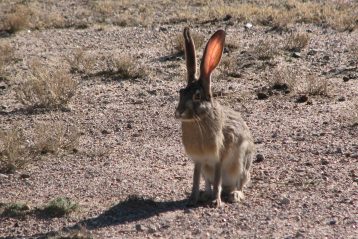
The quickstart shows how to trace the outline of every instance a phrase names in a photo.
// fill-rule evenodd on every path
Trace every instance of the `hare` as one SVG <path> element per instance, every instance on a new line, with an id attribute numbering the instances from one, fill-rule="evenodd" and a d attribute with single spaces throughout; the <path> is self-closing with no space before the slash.
<path id="1" fill-rule="evenodd" d="M 199 189 L 201 173 L 205 181 L 205 190 L 202 197 L 212 198 L 213 206 L 220 207 L 222 203 L 221 198 L 222 191 L 228 194 L 228 202 L 239 202 L 243 197 L 242 189 L 250 178 L 250 171 L 254 150 L 254 143 L 250 132 L 246 124 L 238 112 L 222 106 L 214 100 L 211 90 L 211 74 L 221 60 L 225 38 L 225 32 L 221 30 L 216 31 L 209 40 L 204 51 L 200 67 L 200 73 L 199 78 L 196 78 L 196 62 L 195 47 L 190 34 L 189 28 L 185 28 L 183 33 L 184 37 L 185 54 L 187 71 L 187 86 L 179 91 L 180 95 L 179 103 L 175 112 L 175 117 L 181 121 L 182 131 L 182 140 L 185 150 L 188 155 L 194 162 L 194 170 L 192 192 L 187 205 L 192 206 L 196 205 L 199 199 Z"/>

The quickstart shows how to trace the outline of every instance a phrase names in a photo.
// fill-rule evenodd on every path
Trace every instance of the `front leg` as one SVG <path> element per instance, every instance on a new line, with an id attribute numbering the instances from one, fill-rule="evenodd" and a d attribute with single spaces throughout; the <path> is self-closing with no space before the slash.
<path id="1" fill-rule="evenodd" d="M 214 199 L 213 203 L 215 207 L 220 207 L 222 203 L 221 200 L 222 182 L 222 164 L 223 163 L 219 162 L 215 165 L 215 173 L 214 178 L 213 191 Z"/>
<path id="2" fill-rule="evenodd" d="M 199 163 L 195 162 L 193 179 L 193 183 L 191 195 L 188 202 L 188 206 L 194 206 L 197 204 L 199 197 L 199 192 L 201 168 L 201 163 Z"/>

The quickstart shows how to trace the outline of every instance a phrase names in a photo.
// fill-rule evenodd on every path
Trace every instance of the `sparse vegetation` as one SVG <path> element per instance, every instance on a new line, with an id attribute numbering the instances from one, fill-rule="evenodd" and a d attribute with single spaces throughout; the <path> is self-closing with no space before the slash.
<path id="1" fill-rule="evenodd" d="M 54 235 L 51 235 L 45 238 L 49 239 L 94 239 L 94 237 L 89 230 L 88 230 L 83 227 L 78 228 L 80 229 L 75 229 L 65 232 L 58 232 Z"/>
<path id="2" fill-rule="evenodd" d="M 49 202 L 49 204 L 44 207 L 41 211 L 47 216 L 54 217 L 61 217 L 66 215 L 69 214 L 74 211 L 78 208 L 78 204 L 66 197 L 59 197 Z"/>
<path id="3" fill-rule="evenodd" d="M 14 56 L 13 57 L 14 51 L 14 50 L 9 43 L 1 41 L 0 44 L 0 79 L 3 78 L 5 78 L 6 74 L 6 68 L 9 63 L 13 60 Z"/>
<path id="4" fill-rule="evenodd" d="M 53 122 L 51 123 L 39 123 L 35 125 L 33 134 L 34 136 L 33 140 L 34 144 L 33 147 L 35 153 L 43 155 L 50 153 L 56 154 L 60 150 L 65 150 L 71 152 L 77 151 L 79 143 L 79 139 L 80 135 L 78 129 L 73 126 L 68 126 L 60 122 Z"/>
<path id="5" fill-rule="evenodd" d="M 2 204 L 4 205 L 0 206 L 0 209 L 3 208 L 1 211 L 3 212 L 0 215 L 3 217 L 21 217 L 23 216 L 30 211 L 30 207 L 25 203 L 11 203 L 7 204 Z"/>
<path id="6" fill-rule="evenodd" d="M 319 78 L 318 76 L 312 75 L 308 75 L 306 79 L 306 85 L 305 92 L 307 92 L 307 94 L 315 96 L 315 95 L 324 96 L 328 96 L 329 94 L 329 90 L 328 83 L 326 79 Z"/>
<path id="7" fill-rule="evenodd" d="M 50 110 L 62 109 L 66 107 L 70 100 L 74 95 L 77 87 L 77 83 L 64 69 L 59 69 L 51 71 L 43 66 L 39 65 L 38 63 L 34 63 L 31 68 L 32 68 L 32 72 L 28 79 L 19 86 L 16 90 L 16 94 L 17 100 L 30 109 L 34 109 L 38 108 Z"/>
<path id="8" fill-rule="evenodd" d="M 113 56 L 108 58 L 107 62 L 108 68 L 108 70 L 104 72 L 108 74 L 107 75 L 111 76 L 112 79 L 129 79 L 142 78 L 146 76 L 147 75 L 147 71 L 145 67 L 139 64 L 132 58 L 126 55 L 115 55 Z"/>
<path id="9" fill-rule="evenodd" d="M 29 162 L 29 146 L 26 142 L 23 132 L 17 127 L 12 128 L 14 129 L 8 130 L 4 130 L 0 131 L 0 173 L 12 173 L 18 168 L 20 168 Z"/>
<path id="10" fill-rule="evenodd" d="M 2 23 L 1 29 L 6 31 L 10 33 L 14 33 L 18 31 L 22 30 L 28 27 L 29 27 L 29 23 L 32 12 L 27 6 L 21 4 L 17 4 L 12 11 L 12 12 L 6 15 L 5 18 Z"/>
<path id="11" fill-rule="evenodd" d="M 74 50 L 71 56 L 65 58 L 66 62 L 67 61 L 71 68 L 71 72 L 80 73 L 89 73 L 92 71 L 95 64 L 96 59 L 83 49 L 79 48 Z"/>
<path id="12" fill-rule="evenodd" d="M 271 89 L 279 91 L 283 91 L 287 93 L 291 92 L 295 90 L 295 86 L 297 82 L 297 72 L 296 72 L 291 68 L 285 67 L 279 67 L 274 70 L 270 76 L 268 76 L 269 86 Z"/>
<path id="13" fill-rule="evenodd" d="M 259 61 L 260 60 L 265 61 L 270 60 L 274 58 L 274 56 L 278 54 L 278 50 L 277 45 L 276 43 L 270 40 L 260 40 L 258 44 L 254 47 L 253 52 L 253 53 Z"/>
<path id="14" fill-rule="evenodd" d="M 302 50 L 302 49 L 306 47 L 309 41 L 309 37 L 307 33 L 301 32 L 297 32 L 299 33 L 293 33 L 288 36 L 286 40 L 285 49 L 291 51 L 298 52 Z"/>
<path id="15" fill-rule="evenodd" d="M 191 34 L 191 36 L 197 49 L 201 49 L 205 41 L 205 36 L 202 34 L 198 32 L 192 31 Z M 174 40 L 174 48 L 177 52 L 178 53 L 184 53 L 184 41 L 182 33 L 181 33 L 177 35 L 176 36 Z"/>

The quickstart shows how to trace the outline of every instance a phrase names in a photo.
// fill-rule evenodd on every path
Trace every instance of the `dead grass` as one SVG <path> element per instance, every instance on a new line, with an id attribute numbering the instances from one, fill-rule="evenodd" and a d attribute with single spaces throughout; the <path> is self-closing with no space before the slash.
<path id="1" fill-rule="evenodd" d="M 175 36 L 173 44 L 174 44 L 175 53 L 178 53 L 183 54 L 184 52 L 184 41 L 182 33 L 180 33 Z M 205 41 L 205 36 L 199 32 L 191 31 L 191 36 L 195 45 L 195 46 L 197 49 L 201 49 Z"/>
<path id="2" fill-rule="evenodd" d="M 68 126 L 61 122 L 53 122 L 49 123 L 37 123 L 34 128 L 33 137 L 33 149 L 34 153 L 43 155 L 50 153 L 55 154 L 59 152 L 60 150 L 64 150 L 70 152 L 74 152 L 78 151 L 80 133 L 77 127 L 73 126 Z"/>
<path id="3" fill-rule="evenodd" d="M 329 96 L 329 86 L 327 80 L 319 77 L 315 75 L 308 75 L 305 80 L 306 80 L 305 88 L 304 90 L 308 95 L 317 96 Z"/>
<path id="4" fill-rule="evenodd" d="M 51 153 L 56 154 L 60 152 L 78 152 L 80 133 L 77 127 L 65 124 L 62 122 L 40 122 L 35 124 L 32 130 L 24 132 L 19 126 L 15 126 L 14 128 L 0 131 L 0 173 L 13 173 L 18 169 L 22 168 L 35 160 L 40 159 L 40 156 Z M 30 136 L 24 137 L 26 132 Z"/>
<path id="5" fill-rule="evenodd" d="M 14 129 L 4 130 L 0 130 L 0 173 L 12 173 L 16 171 L 16 169 L 21 168 L 31 160 L 30 155 L 30 151 L 29 146 L 26 141 L 22 130 L 17 127 L 12 128 Z"/>
<path id="6" fill-rule="evenodd" d="M 108 69 L 105 72 L 113 79 L 129 79 L 144 78 L 147 74 L 147 69 L 136 61 L 135 59 L 126 55 L 113 55 L 107 59 L 107 65 Z"/>
<path id="7" fill-rule="evenodd" d="M 271 40 L 267 39 L 263 40 L 260 40 L 257 44 L 253 49 L 252 52 L 255 57 L 259 60 L 265 61 L 273 59 L 278 53 L 279 52 L 278 50 L 277 43 Z"/>
<path id="8" fill-rule="evenodd" d="M 301 32 L 297 32 L 299 33 L 293 33 L 291 34 L 286 38 L 285 49 L 289 51 L 299 52 L 300 51 L 308 45 L 309 41 L 309 36 L 307 33 Z"/>
<path id="9" fill-rule="evenodd" d="M 30 109 L 34 109 L 38 108 L 50 110 L 63 109 L 66 107 L 70 100 L 74 95 L 77 87 L 77 83 L 66 71 L 61 68 L 52 71 L 43 66 L 37 62 L 34 62 L 31 67 L 32 72 L 28 79 L 17 88 L 15 89 L 16 95 L 17 100 Z"/>
<path id="10" fill-rule="evenodd" d="M 297 85 L 297 78 L 298 72 L 297 72 L 290 67 L 285 67 L 279 66 L 278 68 L 274 69 L 272 73 L 271 74 L 267 76 L 269 87 L 274 90 L 278 91 L 282 91 L 286 93 L 292 92 L 295 91 L 296 83 Z"/>
<path id="11" fill-rule="evenodd" d="M 71 55 L 67 57 L 65 57 L 65 59 L 68 63 L 70 66 L 72 74 L 73 73 L 91 73 L 95 65 L 96 61 L 95 57 L 94 57 L 88 52 L 81 48 L 77 48 L 79 49 L 75 49 Z"/>
<path id="12" fill-rule="evenodd" d="M 21 30 L 28 28 L 30 25 L 30 18 L 32 14 L 32 11 L 27 6 L 20 4 L 16 4 L 11 13 L 7 14 L 2 22 L 2 24 L 1 29 L 6 31 L 10 33 L 14 33 Z"/>
<path id="13" fill-rule="evenodd" d="M 3 78 L 5 78 L 7 74 L 7 66 L 10 64 L 14 57 L 14 50 L 9 43 L 5 42 L 6 41 L 1 41 L 0 44 L 0 79 Z"/>

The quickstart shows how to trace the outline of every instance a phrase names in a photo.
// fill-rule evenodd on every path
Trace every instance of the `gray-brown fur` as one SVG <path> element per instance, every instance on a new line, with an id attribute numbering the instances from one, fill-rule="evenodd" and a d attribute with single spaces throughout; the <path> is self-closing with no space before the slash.
<path id="1" fill-rule="evenodd" d="M 225 33 L 221 30 L 217 31 L 211 38 L 208 43 L 204 52 L 204 57 L 210 56 L 213 57 L 215 63 L 211 65 L 202 65 L 212 61 L 203 59 L 201 64 L 201 69 L 209 69 L 207 74 L 201 70 L 199 78 L 195 79 L 196 65 L 193 69 L 193 64 L 196 60 L 190 58 L 195 57 L 195 48 L 190 35 L 189 29 L 185 28 L 184 32 L 186 61 L 188 69 L 188 83 L 186 88 L 180 90 L 180 99 L 175 116 L 182 121 L 182 139 L 186 153 L 194 162 L 193 188 L 189 201 L 189 205 L 195 205 L 199 199 L 200 174 L 204 177 L 206 188 L 203 196 L 213 198 L 213 203 L 217 206 L 221 206 L 221 193 L 223 189 L 229 196 L 229 201 L 236 202 L 240 200 L 243 196 L 242 192 L 243 188 L 250 178 L 250 172 L 252 157 L 254 150 L 254 145 L 250 131 L 238 112 L 222 106 L 218 102 L 213 99 L 210 88 L 211 74 L 220 60 L 224 43 Z M 213 51 L 214 47 L 220 51 Z"/>

